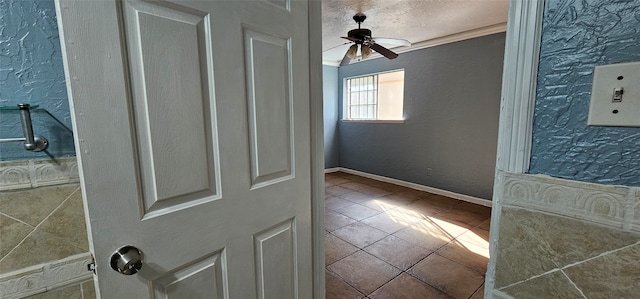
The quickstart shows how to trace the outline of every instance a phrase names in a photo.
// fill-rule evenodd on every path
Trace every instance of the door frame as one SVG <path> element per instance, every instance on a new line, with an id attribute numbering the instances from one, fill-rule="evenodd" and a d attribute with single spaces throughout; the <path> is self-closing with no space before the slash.
<path id="1" fill-rule="evenodd" d="M 498 236 L 503 194 L 505 174 L 509 173 L 520 174 L 528 171 L 531 155 L 534 110 L 535 106 L 539 56 L 541 43 L 543 17 L 545 0 L 510 0 L 506 36 L 506 41 L 502 83 L 502 94 L 500 110 L 496 165 L 492 205 L 490 237 L 490 259 L 485 280 L 485 298 L 493 298 L 493 291 L 495 284 L 495 272 L 497 249 L 499 245 Z"/>
<path id="2" fill-rule="evenodd" d="M 313 290 L 314 298 L 325 298 L 325 255 L 324 204 L 324 137 L 323 104 L 322 59 L 322 29 L 321 0 L 309 0 L 308 6 L 309 26 L 309 81 L 310 100 L 311 158 L 311 180 L 312 228 L 313 234 L 312 238 L 313 258 Z"/>

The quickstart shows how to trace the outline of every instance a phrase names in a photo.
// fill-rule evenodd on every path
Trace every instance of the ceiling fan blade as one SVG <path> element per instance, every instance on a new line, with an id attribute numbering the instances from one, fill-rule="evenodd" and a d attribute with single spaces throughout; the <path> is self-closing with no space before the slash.
<path id="1" fill-rule="evenodd" d="M 360 39 L 352 37 L 341 37 L 348 40 L 349 40 L 353 42 L 355 42 L 362 41 Z"/>
<path id="2" fill-rule="evenodd" d="M 373 43 L 369 45 L 371 49 L 372 49 L 377 52 L 389 59 L 394 59 L 398 57 L 398 54 L 397 54 L 390 50 L 386 48 L 375 43 Z"/>
<path id="3" fill-rule="evenodd" d="M 392 38 L 374 37 L 376 38 L 372 38 L 375 43 L 392 45 L 397 46 L 411 46 L 411 42 L 407 41 L 409 40 Z"/>
<path id="4" fill-rule="evenodd" d="M 346 53 L 345 55 L 340 63 L 340 66 L 350 65 L 349 64 L 351 60 L 351 57 L 350 59 Z"/>

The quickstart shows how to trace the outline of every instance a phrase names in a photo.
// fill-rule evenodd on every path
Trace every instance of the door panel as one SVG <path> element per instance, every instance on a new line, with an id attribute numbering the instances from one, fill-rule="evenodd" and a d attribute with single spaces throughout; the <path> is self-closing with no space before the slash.
<path id="1" fill-rule="evenodd" d="M 139 171 L 145 217 L 168 211 L 174 211 L 179 207 L 188 207 L 219 198 L 219 170 L 217 136 L 215 122 L 215 97 L 210 96 L 214 84 L 208 66 L 213 59 L 209 56 L 211 45 L 207 40 L 210 24 L 208 15 L 203 12 L 197 12 L 180 6 L 166 7 L 159 3 L 125 2 L 123 8 L 125 17 L 123 34 L 128 45 L 127 58 L 130 73 L 133 107 L 133 121 L 138 150 Z"/>
<path id="2" fill-rule="evenodd" d="M 57 0 L 64 54 L 87 212 L 92 250 L 96 258 L 98 291 L 105 298 L 310 298 L 312 293 L 311 166 L 308 12 L 308 1 L 91 1 Z M 131 244 L 143 251 L 145 262 L 140 272 L 132 276 L 124 276 L 109 268 L 109 256 L 120 247 Z"/>
<path id="3" fill-rule="evenodd" d="M 253 188 L 255 188 L 291 178 L 293 140 L 291 136 L 293 117 L 290 110 L 293 104 L 292 95 L 290 91 L 292 78 L 289 63 L 291 59 L 291 40 L 250 30 L 244 29 L 249 119 L 251 162 L 251 175 Z"/>

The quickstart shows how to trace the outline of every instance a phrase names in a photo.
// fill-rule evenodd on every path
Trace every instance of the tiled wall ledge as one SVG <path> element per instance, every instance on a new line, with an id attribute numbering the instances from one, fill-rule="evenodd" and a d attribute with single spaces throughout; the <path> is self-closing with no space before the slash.
<path id="1" fill-rule="evenodd" d="M 92 279 L 92 273 L 87 270 L 87 264 L 91 263 L 92 259 L 90 253 L 84 253 L 49 263 L 34 266 L 26 268 L 0 275 L 0 293 L 4 299 L 15 299 L 42 293 L 61 287 L 86 281 Z"/>
<path id="2" fill-rule="evenodd" d="M 495 286 L 491 291 L 492 297 L 500 299 L 523 298 L 637 298 L 637 280 L 640 275 L 640 193 L 637 187 L 613 186 L 579 182 L 536 175 L 499 173 L 498 179 L 504 187 L 500 192 L 502 205 L 499 212 L 498 245 L 495 253 Z"/>
<path id="3" fill-rule="evenodd" d="M 640 187 L 635 187 L 606 185 L 562 179 L 541 175 L 518 174 L 504 173 L 504 188 L 502 196 L 502 207 L 517 207 L 559 215 L 583 220 L 628 231 L 640 232 Z"/>
<path id="4" fill-rule="evenodd" d="M 19 189 L 79 182 L 77 162 L 75 157 L 69 158 L 61 158 L 54 160 L 49 159 L 45 160 L 34 160 L 10 161 L 0 162 L 0 191 Z"/>

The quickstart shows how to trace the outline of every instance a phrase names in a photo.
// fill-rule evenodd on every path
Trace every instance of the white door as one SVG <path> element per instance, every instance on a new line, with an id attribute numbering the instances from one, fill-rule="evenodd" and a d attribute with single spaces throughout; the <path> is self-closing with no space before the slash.
<path id="1" fill-rule="evenodd" d="M 96 260 L 98 289 L 102 298 L 312 298 L 312 197 L 311 148 L 308 2 L 295 0 L 235 1 L 95 1 L 57 0 L 57 7 L 84 194 L 89 225 L 91 249 Z M 110 255 L 124 245 L 132 245 L 142 251 L 144 264 L 138 274 L 126 276 L 110 268 Z"/>

